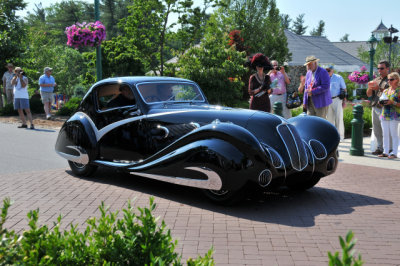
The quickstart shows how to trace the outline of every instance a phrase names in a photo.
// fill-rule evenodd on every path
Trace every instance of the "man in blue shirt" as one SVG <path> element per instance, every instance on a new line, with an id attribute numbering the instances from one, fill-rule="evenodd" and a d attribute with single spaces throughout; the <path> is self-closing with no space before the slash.
<path id="1" fill-rule="evenodd" d="M 44 104 L 44 110 L 46 114 L 46 119 L 50 119 L 51 117 L 51 104 L 53 101 L 53 97 L 54 87 L 57 85 L 53 76 L 51 76 L 52 70 L 53 69 L 49 67 L 45 67 L 44 70 L 44 74 L 39 78 L 40 92 L 43 104 Z"/>
<path id="2" fill-rule="evenodd" d="M 330 89 L 332 100 L 332 104 L 329 105 L 327 113 L 327 120 L 333 124 L 337 129 L 339 133 L 341 141 L 344 139 L 344 132 L 343 109 L 343 104 L 345 99 L 340 99 L 339 96 L 342 90 L 346 91 L 346 85 L 343 78 L 339 75 L 334 73 L 334 67 L 329 65 L 326 69 L 329 74 L 330 78 Z"/>

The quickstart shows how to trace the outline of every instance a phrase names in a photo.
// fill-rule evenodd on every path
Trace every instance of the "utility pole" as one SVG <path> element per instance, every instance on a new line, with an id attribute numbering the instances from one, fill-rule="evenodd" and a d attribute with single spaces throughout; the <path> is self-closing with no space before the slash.
<path id="1" fill-rule="evenodd" d="M 100 81 L 102 78 L 102 69 L 101 52 L 101 47 L 99 44 L 96 48 L 96 65 L 97 81 Z M 95 21 L 99 21 L 99 15 L 100 17 L 99 10 L 99 0 L 95 0 Z"/>

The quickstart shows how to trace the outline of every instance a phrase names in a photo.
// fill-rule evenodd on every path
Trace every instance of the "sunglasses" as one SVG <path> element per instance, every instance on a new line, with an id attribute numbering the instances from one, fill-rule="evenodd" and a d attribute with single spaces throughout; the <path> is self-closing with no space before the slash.
<path id="1" fill-rule="evenodd" d="M 384 70 L 386 68 L 376 68 L 379 70 Z"/>
<path id="2" fill-rule="evenodd" d="M 393 81 L 397 79 L 395 79 L 388 79 L 388 81 Z"/>

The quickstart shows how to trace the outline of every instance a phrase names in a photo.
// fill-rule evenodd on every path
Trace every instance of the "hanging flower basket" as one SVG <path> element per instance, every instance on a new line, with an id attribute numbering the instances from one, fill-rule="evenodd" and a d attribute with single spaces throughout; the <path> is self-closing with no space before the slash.
<path id="1" fill-rule="evenodd" d="M 349 80 L 355 83 L 360 84 L 365 84 L 369 82 L 369 74 L 365 71 L 367 70 L 365 66 L 362 66 L 360 70 L 362 71 L 355 71 L 353 72 L 348 76 Z M 374 77 L 375 79 L 375 74 Z"/>
<path id="2" fill-rule="evenodd" d="M 88 23 L 84 22 L 82 23 L 77 23 L 71 26 L 66 28 L 65 32 L 68 38 L 67 45 L 77 48 L 87 46 L 98 46 L 106 39 L 106 35 L 105 26 L 99 21 Z"/>

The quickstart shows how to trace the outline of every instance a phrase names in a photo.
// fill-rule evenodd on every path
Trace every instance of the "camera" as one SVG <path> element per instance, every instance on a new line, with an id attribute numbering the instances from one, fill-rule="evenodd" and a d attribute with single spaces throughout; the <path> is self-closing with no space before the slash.
<path id="1" fill-rule="evenodd" d="M 380 99 L 379 104 L 384 105 L 389 101 L 387 100 L 381 100 Z"/>
<path id="2" fill-rule="evenodd" d="M 281 70 L 281 66 L 279 66 L 275 67 L 276 70 L 279 71 Z"/>

